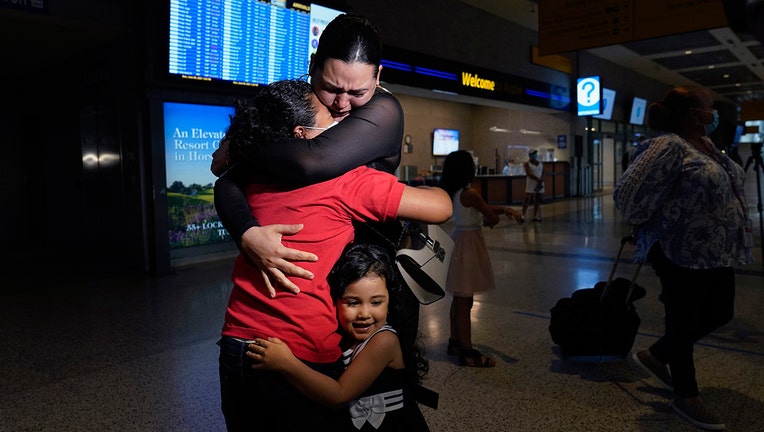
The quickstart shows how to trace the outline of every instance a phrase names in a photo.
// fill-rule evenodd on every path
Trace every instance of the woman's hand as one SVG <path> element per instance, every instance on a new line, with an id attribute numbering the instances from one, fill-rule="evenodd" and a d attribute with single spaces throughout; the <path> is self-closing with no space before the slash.
<path id="1" fill-rule="evenodd" d="M 266 286 L 271 297 L 276 295 L 276 285 L 295 294 L 299 293 L 299 287 L 286 277 L 291 276 L 312 280 L 314 276 L 311 272 L 295 265 L 294 261 L 316 262 L 318 258 L 315 254 L 285 247 L 281 241 L 284 235 L 293 235 L 297 233 L 303 228 L 302 224 L 289 225 L 275 224 L 262 227 L 254 226 L 245 231 L 241 239 L 241 249 L 246 255 L 262 272 Z"/>

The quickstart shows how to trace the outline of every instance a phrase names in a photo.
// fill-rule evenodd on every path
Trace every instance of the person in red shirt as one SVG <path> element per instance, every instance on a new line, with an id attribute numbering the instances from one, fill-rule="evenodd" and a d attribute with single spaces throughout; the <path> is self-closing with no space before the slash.
<path id="1" fill-rule="evenodd" d="M 266 281 L 260 269 L 244 254 L 236 258 L 232 274 L 234 285 L 226 312 L 222 333 L 220 364 L 222 407 L 229 430 L 252 429 L 251 418 L 255 412 L 260 422 L 274 421 L 271 427 L 281 430 L 330 430 L 339 418 L 337 412 L 314 403 L 297 392 L 282 375 L 250 368 L 252 362 L 245 354 L 247 345 L 256 338 L 277 337 L 290 346 L 296 357 L 313 368 L 334 377 L 342 370 L 340 359 L 341 353 L 336 312 L 326 278 L 345 246 L 355 239 L 354 222 L 386 221 L 404 218 L 429 223 L 443 223 L 451 216 L 451 200 L 440 188 L 406 186 L 393 175 L 363 165 L 335 178 L 307 186 L 297 187 L 257 178 L 244 189 L 252 213 L 261 224 L 305 224 L 301 231 L 282 239 L 284 246 L 316 254 L 322 258 L 304 265 L 313 275 L 312 279 L 294 278 L 292 282 L 299 288 L 297 293 L 273 289 Z M 273 145 L 286 136 L 309 139 L 334 125 L 331 112 L 318 100 L 309 83 L 299 80 L 286 80 L 273 83 L 259 91 L 250 103 L 239 101 L 227 135 L 230 158 L 235 161 L 246 159 L 251 147 Z"/>

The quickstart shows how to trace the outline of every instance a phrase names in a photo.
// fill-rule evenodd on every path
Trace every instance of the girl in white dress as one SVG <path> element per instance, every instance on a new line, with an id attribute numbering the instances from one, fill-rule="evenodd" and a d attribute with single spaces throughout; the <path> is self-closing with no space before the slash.
<path id="1" fill-rule="evenodd" d="M 484 367 L 494 367 L 496 361 L 473 348 L 471 336 L 471 314 L 474 293 L 483 292 L 495 289 L 495 282 L 490 259 L 483 235 L 482 226 L 494 227 L 499 221 L 501 213 L 521 224 L 525 221 L 519 211 L 506 206 L 490 205 L 482 197 L 479 192 L 471 188 L 475 175 L 475 168 L 471 153 L 462 150 L 450 153 L 445 160 L 440 185 L 452 197 L 453 207 L 453 214 L 452 218 L 455 229 L 452 234 L 455 244 L 449 268 L 446 288 L 453 296 L 450 312 L 450 335 L 447 354 L 459 356 L 461 366 Z"/>

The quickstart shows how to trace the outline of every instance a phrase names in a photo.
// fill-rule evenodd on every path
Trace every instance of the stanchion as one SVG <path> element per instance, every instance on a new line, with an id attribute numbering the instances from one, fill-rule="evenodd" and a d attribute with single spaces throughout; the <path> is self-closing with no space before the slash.
<path id="1" fill-rule="evenodd" d="M 762 161 L 762 143 L 753 143 L 751 148 L 753 152 L 746 162 L 743 170 L 747 173 L 748 168 L 753 164 L 753 168 L 756 173 L 757 193 L 758 202 L 757 203 L 757 207 L 759 214 L 760 236 L 760 242 L 762 253 L 762 258 L 761 258 L 763 269 L 764 271 L 764 217 L 762 214 L 763 208 L 762 204 L 761 181 L 761 172 L 764 168 L 764 164 Z"/>

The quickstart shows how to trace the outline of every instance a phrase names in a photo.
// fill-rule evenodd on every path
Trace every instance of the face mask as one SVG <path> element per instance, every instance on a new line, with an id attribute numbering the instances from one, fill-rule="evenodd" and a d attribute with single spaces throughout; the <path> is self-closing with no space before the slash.
<path id="1" fill-rule="evenodd" d="M 719 115 L 717 110 L 713 110 L 713 119 L 711 123 L 704 125 L 706 133 L 706 135 L 710 135 L 718 126 L 719 122 Z"/>
<path id="2" fill-rule="evenodd" d="M 324 130 L 327 130 L 333 127 L 339 123 L 339 122 L 335 120 L 327 127 L 320 127 L 302 126 L 307 129 L 326 131 Z"/>

